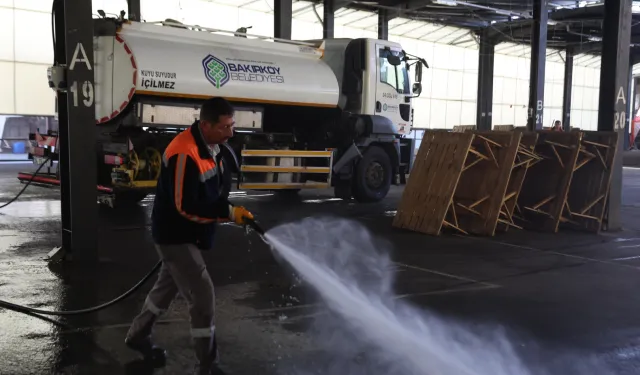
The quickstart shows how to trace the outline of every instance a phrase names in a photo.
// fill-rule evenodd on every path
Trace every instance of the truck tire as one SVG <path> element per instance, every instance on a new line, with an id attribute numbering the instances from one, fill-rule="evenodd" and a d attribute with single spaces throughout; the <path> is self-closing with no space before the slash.
<path id="1" fill-rule="evenodd" d="M 364 154 L 362 159 L 357 163 L 353 184 L 353 196 L 359 202 L 363 203 L 376 202 L 385 198 L 391 186 L 392 172 L 391 160 L 385 150 L 376 146 L 371 146 Z"/>

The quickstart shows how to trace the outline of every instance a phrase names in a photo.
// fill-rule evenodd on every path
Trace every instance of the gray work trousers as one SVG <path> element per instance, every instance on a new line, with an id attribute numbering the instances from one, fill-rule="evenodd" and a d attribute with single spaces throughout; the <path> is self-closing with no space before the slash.
<path id="1" fill-rule="evenodd" d="M 214 287 L 202 256 L 202 252 L 195 246 L 190 244 L 155 246 L 163 262 L 156 282 L 146 298 L 142 310 L 134 320 L 127 334 L 127 339 L 141 340 L 150 338 L 153 327 L 159 316 L 168 309 L 178 292 L 186 299 L 190 315 L 191 335 L 194 341 L 195 349 L 199 364 L 204 374 L 218 359 L 217 346 L 215 340 L 215 325 L 214 321 L 215 303 Z"/>

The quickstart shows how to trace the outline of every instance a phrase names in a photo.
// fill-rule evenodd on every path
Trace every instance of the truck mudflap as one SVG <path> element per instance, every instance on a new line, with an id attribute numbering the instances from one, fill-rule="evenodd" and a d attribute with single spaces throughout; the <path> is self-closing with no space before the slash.
<path id="1" fill-rule="evenodd" d="M 409 175 L 413 167 L 415 157 L 415 140 L 411 138 L 399 138 L 399 155 L 400 159 L 399 168 L 399 172 L 400 184 L 406 184 L 406 176 Z"/>

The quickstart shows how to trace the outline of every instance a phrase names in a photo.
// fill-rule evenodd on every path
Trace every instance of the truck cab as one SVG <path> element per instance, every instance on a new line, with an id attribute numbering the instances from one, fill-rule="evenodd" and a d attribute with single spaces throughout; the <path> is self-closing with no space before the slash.
<path id="1" fill-rule="evenodd" d="M 337 78 L 341 93 L 339 101 L 339 107 L 346 111 L 364 115 L 381 116 L 389 119 L 394 125 L 399 135 L 403 135 L 409 133 L 412 123 L 412 98 L 419 95 L 421 91 L 422 66 L 427 63 L 420 59 L 415 59 L 416 74 L 412 88 L 409 75 L 411 57 L 402 48 L 400 44 L 386 40 L 368 39 L 330 39 L 322 41 L 320 48 L 324 51 L 323 60 L 330 66 Z"/>
<path id="2" fill-rule="evenodd" d="M 333 39 L 323 40 L 319 47 L 323 52 L 322 60 L 331 68 L 337 78 L 340 92 L 338 106 L 342 111 L 358 118 L 353 143 L 349 149 L 343 149 L 343 156 L 336 162 L 334 187 L 337 196 L 346 198 L 351 193 L 360 201 L 376 201 L 387 195 L 388 190 L 386 178 L 381 177 L 390 172 L 386 170 L 391 167 L 392 183 L 398 184 L 403 183 L 413 164 L 414 146 L 413 140 L 403 137 L 411 131 L 413 116 L 412 99 L 421 94 L 422 66 L 428 66 L 425 60 L 408 54 L 403 50 L 401 45 L 392 41 L 361 38 L 363 39 Z M 352 169 L 342 164 L 351 158 L 357 159 Z M 415 70 L 414 83 L 410 83 L 409 73 L 413 65 Z"/>

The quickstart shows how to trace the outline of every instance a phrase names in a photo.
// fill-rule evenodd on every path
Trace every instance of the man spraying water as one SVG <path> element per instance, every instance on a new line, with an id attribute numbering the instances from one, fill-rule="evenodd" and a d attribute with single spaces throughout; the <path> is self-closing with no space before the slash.
<path id="1" fill-rule="evenodd" d="M 203 103 L 200 113 L 200 121 L 175 137 L 166 149 L 157 188 L 152 215 L 152 234 L 158 253 L 163 261 L 157 281 L 147 297 L 141 312 L 134 320 L 125 340 L 127 346 L 139 352 L 148 360 L 154 363 L 164 363 L 165 351 L 152 343 L 151 338 L 152 329 L 159 315 L 166 311 L 178 292 L 188 301 L 192 336 L 198 361 L 195 375 L 221 374 L 221 370 L 217 367 L 218 351 L 215 335 L 214 310 L 214 288 L 201 253 L 211 248 L 217 222 L 232 221 L 240 225 L 244 224 L 246 218 L 253 218 L 252 214 L 243 207 L 234 207 L 228 200 L 230 181 L 226 180 L 224 170 L 225 166 L 219 145 L 227 141 L 233 134 L 234 108 L 223 98 L 212 98 Z"/>

